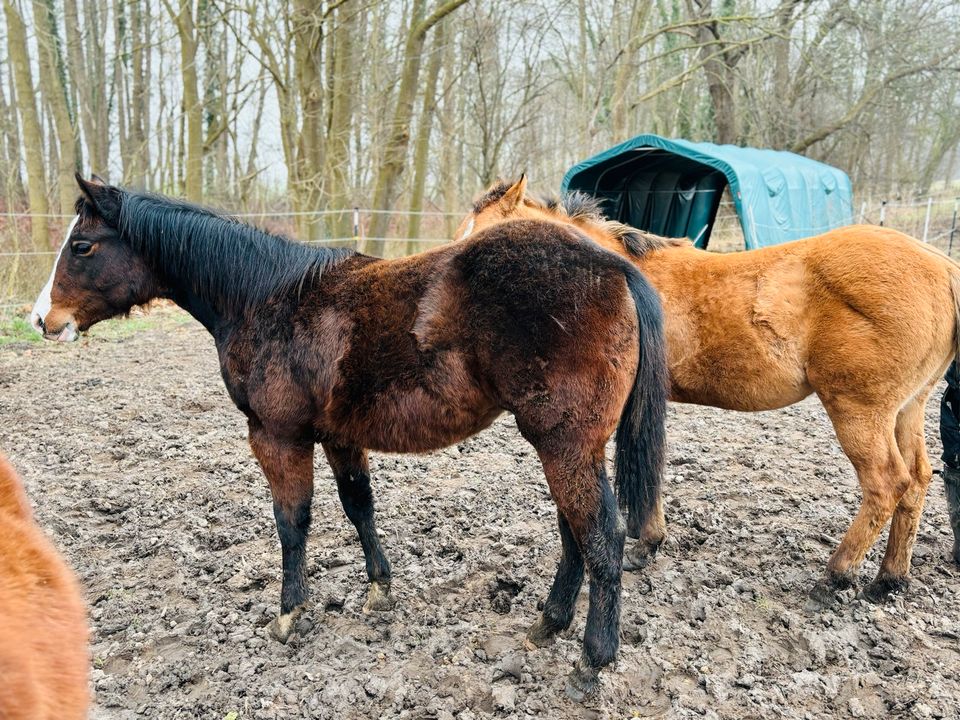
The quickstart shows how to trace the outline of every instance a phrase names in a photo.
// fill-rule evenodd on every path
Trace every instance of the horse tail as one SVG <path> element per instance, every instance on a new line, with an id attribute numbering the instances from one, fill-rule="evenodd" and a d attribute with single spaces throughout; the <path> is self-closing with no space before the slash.
<path id="1" fill-rule="evenodd" d="M 620 508 L 628 514 L 628 534 L 635 539 L 659 504 L 665 459 L 666 432 L 665 427 L 669 386 L 662 312 L 658 294 L 636 268 L 625 263 L 625 279 L 636 308 L 639 330 L 639 360 L 633 386 L 623 410 L 616 433 L 615 482 Z"/>

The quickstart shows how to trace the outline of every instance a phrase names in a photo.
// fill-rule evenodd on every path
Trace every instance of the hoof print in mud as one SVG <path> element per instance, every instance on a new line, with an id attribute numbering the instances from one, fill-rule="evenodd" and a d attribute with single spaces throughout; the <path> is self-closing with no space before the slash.
<path id="1" fill-rule="evenodd" d="M 521 583 L 508 579 L 498 577 L 490 586 L 489 595 L 491 602 L 491 608 L 497 613 L 502 615 L 509 614 L 512 608 L 513 599 L 518 595 L 523 586 Z"/>

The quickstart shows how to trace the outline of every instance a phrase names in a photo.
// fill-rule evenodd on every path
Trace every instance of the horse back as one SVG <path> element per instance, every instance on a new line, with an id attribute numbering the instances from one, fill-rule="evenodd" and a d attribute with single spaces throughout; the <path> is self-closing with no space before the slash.
<path id="1" fill-rule="evenodd" d="M 551 223 L 515 221 L 478 233 L 468 241 L 406 258 L 387 260 L 359 257 L 345 261 L 308 292 L 294 313 L 290 352 L 269 351 L 270 356 L 282 356 L 288 368 L 263 375 L 292 390 L 301 377 L 310 382 L 309 401 L 296 411 L 289 410 L 302 401 L 276 403 L 276 392 L 258 404 L 262 407 L 282 407 L 298 416 L 312 415 L 319 439 L 394 452 L 417 452 L 442 447 L 485 428 L 502 410 L 515 410 L 519 396 L 529 397 L 546 391 L 546 368 L 559 375 L 607 375 L 613 358 L 637 357 L 637 316 L 624 281 L 624 272 L 633 272 L 622 259 L 596 246 L 578 233 Z M 601 377 L 591 395 L 604 391 Z M 579 363 L 603 368 L 575 367 Z"/>
<path id="2" fill-rule="evenodd" d="M 84 605 L 75 578 L 55 549 L 32 520 L 25 494 L 18 477 L 8 462 L 0 455 L 0 615 L 3 619 L 0 627 L 0 717 L 44 720 L 85 718 L 88 701 L 87 674 L 88 670 L 87 633 Z"/>

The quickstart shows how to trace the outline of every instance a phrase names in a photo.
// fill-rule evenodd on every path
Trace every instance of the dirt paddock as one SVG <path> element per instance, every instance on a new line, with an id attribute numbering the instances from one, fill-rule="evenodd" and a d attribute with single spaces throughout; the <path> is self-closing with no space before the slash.
<path id="1" fill-rule="evenodd" d="M 585 617 L 585 591 L 571 633 L 548 648 L 528 652 L 522 638 L 545 595 L 560 551 L 554 509 L 535 456 L 509 418 L 461 445 L 423 457 L 372 455 L 378 520 L 393 567 L 397 610 L 373 616 L 361 612 L 366 587 L 362 551 L 337 499 L 332 477 L 319 452 L 308 570 L 315 607 L 298 623 L 299 635 L 285 647 L 268 638 L 265 629 L 278 607 L 280 557 L 267 486 L 246 444 L 244 420 L 225 395 L 212 342 L 200 326 L 169 312 L 130 331 L 119 325 L 69 346 L 17 342 L 0 347 L 0 446 L 22 472 L 39 519 L 79 574 L 91 610 L 95 718 L 311 718 L 656 717 L 687 718 L 960 717 L 960 569 L 946 562 L 951 543 L 941 481 L 934 477 L 916 546 L 912 586 L 906 595 L 876 607 L 848 592 L 832 610 L 808 606 L 807 594 L 859 504 L 859 487 L 818 402 L 810 400 L 782 411 L 750 415 L 673 405 L 669 419 L 670 455 L 666 491 L 670 538 L 653 568 L 624 577 L 621 658 L 604 673 L 601 697 L 583 708 L 564 699 L 563 680 L 579 650 Z M 938 457 L 935 402 L 928 409 L 928 447 Z M 864 582 L 876 572 L 880 543 L 862 568 Z"/>

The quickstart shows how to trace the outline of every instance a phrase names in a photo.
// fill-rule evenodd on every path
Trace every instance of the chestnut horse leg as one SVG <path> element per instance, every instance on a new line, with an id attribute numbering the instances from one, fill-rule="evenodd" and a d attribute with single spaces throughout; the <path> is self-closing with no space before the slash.
<path id="1" fill-rule="evenodd" d="M 561 556 L 553 583 L 544 606 L 542 615 L 529 630 L 527 637 L 530 642 L 539 647 L 546 646 L 552 642 L 556 634 L 569 628 L 574 618 L 576 601 L 584 577 L 584 562 L 576 540 L 564 515 L 558 510 L 558 523 L 562 545 Z"/>
<path id="2" fill-rule="evenodd" d="M 364 554 L 366 570 L 370 584 L 367 600 L 363 611 L 387 611 L 395 605 L 390 595 L 391 571 L 390 564 L 383 551 L 375 528 L 373 496 L 370 485 L 369 467 L 366 451 L 357 447 L 338 448 L 324 444 L 323 449 L 336 479 L 340 500 L 347 516 L 356 528 Z"/>
<path id="3" fill-rule="evenodd" d="M 826 583 L 821 582 L 813 589 L 816 599 L 826 599 L 833 589 L 843 589 L 853 585 L 857 568 L 887 522 L 913 480 L 896 443 L 894 411 L 886 413 L 876 408 L 867 408 L 837 399 L 828 399 L 824 403 L 833 422 L 840 444 L 856 470 L 863 496 L 861 507 L 837 549 L 828 562 Z"/>
<path id="4" fill-rule="evenodd" d="M 292 631 L 295 620 L 302 610 L 307 598 L 305 558 L 306 542 L 310 524 L 313 489 L 313 443 L 274 434 L 252 419 L 249 423 L 249 439 L 251 447 L 269 483 L 274 503 L 274 511 L 282 552 L 283 577 L 282 582 L 280 615 L 270 624 L 270 633 L 281 642 L 286 642 Z"/>
<path id="5" fill-rule="evenodd" d="M 886 552 L 876 579 L 865 590 L 865 597 L 874 602 L 880 602 L 892 593 L 904 590 L 908 587 L 912 551 L 932 472 L 926 449 L 924 433 L 924 409 L 931 387 L 926 388 L 899 413 L 896 425 L 896 438 L 903 460 L 911 474 L 912 483 L 900 499 L 892 519 Z"/>
<path id="6" fill-rule="evenodd" d="M 555 455 L 540 454 L 552 496 L 567 524 L 590 576 L 589 587 L 589 604 L 581 656 L 568 677 L 567 694 L 578 702 L 597 690 L 599 670 L 615 659 L 619 645 L 619 629 L 622 558 L 625 530 L 604 465 L 602 447 L 593 453 L 574 454 L 573 447 L 566 447 L 563 452 Z M 572 590 L 577 572 L 576 561 L 569 557 L 565 568 L 562 560 L 550 595 L 557 599 L 560 613 L 571 613 L 576 594 Z M 545 613 L 534 627 L 546 625 L 554 621 Z M 558 582 L 571 581 L 566 587 L 558 587 Z"/>

